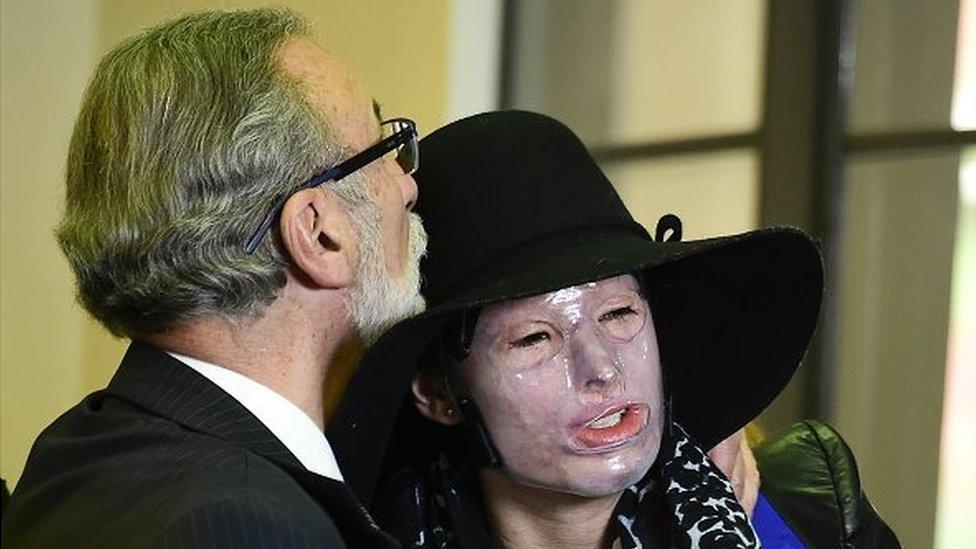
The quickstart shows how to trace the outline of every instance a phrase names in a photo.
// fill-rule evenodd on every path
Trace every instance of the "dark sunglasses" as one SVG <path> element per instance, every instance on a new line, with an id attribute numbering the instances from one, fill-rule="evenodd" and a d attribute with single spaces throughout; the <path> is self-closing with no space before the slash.
<path id="1" fill-rule="evenodd" d="M 246 254 L 252 254 L 267 234 L 280 213 L 287 199 L 295 193 L 305 189 L 315 188 L 330 181 L 338 181 L 391 152 L 395 151 L 395 160 L 405 174 L 412 174 L 418 169 L 419 161 L 416 124 L 411 120 L 403 118 L 385 120 L 381 124 L 385 134 L 389 135 L 365 150 L 338 164 L 314 176 L 292 191 L 277 198 L 258 227 L 245 243 L 244 250 Z"/>

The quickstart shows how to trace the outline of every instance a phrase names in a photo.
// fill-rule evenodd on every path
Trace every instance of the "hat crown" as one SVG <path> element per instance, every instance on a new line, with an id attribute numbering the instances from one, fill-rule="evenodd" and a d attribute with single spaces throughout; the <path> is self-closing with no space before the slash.
<path id="1" fill-rule="evenodd" d="M 438 306 L 495 261 L 525 246 L 594 228 L 638 232 L 648 238 L 645 230 L 634 221 L 614 189 L 577 136 L 563 124 L 545 115 L 522 111 L 502 111 L 477 115 L 449 124 L 420 141 L 420 168 L 416 175 L 420 193 L 416 208 L 432 238 L 422 268 L 425 285 L 423 290 L 430 306 Z"/>

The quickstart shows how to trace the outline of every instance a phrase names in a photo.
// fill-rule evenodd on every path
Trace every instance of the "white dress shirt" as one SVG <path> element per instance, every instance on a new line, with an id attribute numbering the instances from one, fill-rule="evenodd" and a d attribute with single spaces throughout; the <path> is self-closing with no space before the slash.
<path id="1" fill-rule="evenodd" d="M 343 478 L 330 445 L 324 434 L 309 416 L 289 400 L 268 387 L 239 373 L 192 357 L 170 352 L 172 356 L 204 376 L 235 399 L 267 427 L 308 471 L 342 482 Z"/>

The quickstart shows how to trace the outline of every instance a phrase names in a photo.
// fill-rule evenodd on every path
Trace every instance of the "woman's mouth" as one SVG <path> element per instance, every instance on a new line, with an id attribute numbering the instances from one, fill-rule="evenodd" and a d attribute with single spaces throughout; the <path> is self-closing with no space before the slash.
<path id="1" fill-rule="evenodd" d="M 598 453 L 619 448 L 636 439 L 643 431 L 647 424 L 648 414 L 648 407 L 644 404 L 630 404 L 611 408 L 586 423 L 571 439 L 575 450 L 581 453 Z"/>

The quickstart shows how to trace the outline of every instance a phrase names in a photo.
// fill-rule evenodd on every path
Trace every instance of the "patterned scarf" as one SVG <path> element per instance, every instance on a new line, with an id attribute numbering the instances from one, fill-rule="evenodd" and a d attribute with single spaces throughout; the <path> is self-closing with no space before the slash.
<path id="1" fill-rule="evenodd" d="M 622 549 L 671 547 L 681 549 L 760 548 L 757 536 L 726 477 L 691 440 L 679 425 L 673 424 L 672 434 L 662 440 L 661 456 L 667 456 L 659 466 L 655 466 L 641 481 L 624 491 L 614 511 L 613 547 Z M 381 526 L 400 540 L 404 547 L 423 549 L 462 549 L 498 547 L 486 524 L 475 477 L 465 468 L 454 463 L 443 454 L 424 471 L 406 468 L 387 478 L 385 493 L 378 497 L 374 514 Z"/>

